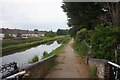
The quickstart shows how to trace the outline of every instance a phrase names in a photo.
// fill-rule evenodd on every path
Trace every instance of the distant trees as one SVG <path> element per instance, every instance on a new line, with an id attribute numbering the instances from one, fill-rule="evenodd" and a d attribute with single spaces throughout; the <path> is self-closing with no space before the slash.
<path id="1" fill-rule="evenodd" d="M 45 36 L 50 37 L 55 37 L 56 35 L 56 33 L 51 30 L 52 31 L 46 32 Z"/>
<path id="2" fill-rule="evenodd" d="M 14 37 L 6 33 L 5 35 L 4 33 L 4 39 L 7 39 L 14 38 Z"/>
<path id="3" fill-rule="evenodd" d="M 34 31 L 40 31 L 38 29 L 34 29 Z"/>
<path id="4" fill-rule="evenodd" d="M 68 35 L 69 34 L 69 30 L 67 29 L 58 29 L 57 31 L 57 35 Z"/>

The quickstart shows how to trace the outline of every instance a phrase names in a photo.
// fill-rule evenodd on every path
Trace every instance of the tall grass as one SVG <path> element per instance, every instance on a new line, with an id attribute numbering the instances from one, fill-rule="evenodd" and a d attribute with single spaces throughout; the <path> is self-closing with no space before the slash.
<path id="1" fill-rule="evenodd" d="M 29 63 L 33 63 L 38 61 L 39 59 L 38 55 L 36 55 L 29 61 L 27 62 Z"/>
<path id="2" fill-rule="evenodd" d="M 45 50 L 42 57 L 42 59 L 49 57 L 48 56 L 48 54 Z"/>
<path id="3" fill-rule="evenodd" d="M 90 71 L 91 75 L 92 78 L 96 78 L 97 76 L 97 69 L 94 65 L 94 67 L 90 67 Z"/>

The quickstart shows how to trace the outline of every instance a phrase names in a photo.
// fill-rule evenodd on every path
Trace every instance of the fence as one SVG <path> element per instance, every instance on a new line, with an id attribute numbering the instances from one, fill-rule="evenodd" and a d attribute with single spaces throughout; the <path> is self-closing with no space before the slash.
<path id="1" fill-rule="evenodd" d="M 44 75 L 45 77 L 49 70 L 49 65 L 51 65 L 51 64 L 56 57 L 56 55 L 54 55 L 50 57 L 42 60 L 43 61 L 36 62 L 32 64 L 31 64 L 28 66 L 21 68 L 19 68 L 19 72 L 17 72 L 13 74 L 8 74 L 10 75 L 6 74 L 8 75 L 3 77 L 2 75 L 2 79 L 4 80 L 8 80 L 6 79 L 10 80 L 14 79 L 15 80 L 30 79 L 35 78 L 44 78 Z"/>
<path id="2" fill-rule="evenodd" d="M 109 73 L 109 80 L 120 80 L 120 65 L 114 64 L 116 63 L 108 62 L 109 66 L 110 64 Z"/>
<path id="3" fill-rule="evenodd" d="M 86 64 L 87 64 L 92 67 L 95 66 L 97 69 L 96 73 L 97 71 L 97 77 L 99 78 L 103 78 L 109 80 L 120 80 L 120 65 L 118 65 L 107 60 L 103 59 L 96 59 L 88 57 L 86 59 Z"/>

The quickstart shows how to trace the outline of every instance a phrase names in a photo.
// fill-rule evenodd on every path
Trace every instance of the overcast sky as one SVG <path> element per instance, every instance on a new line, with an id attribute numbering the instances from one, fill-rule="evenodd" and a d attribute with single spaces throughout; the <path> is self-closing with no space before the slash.
<path id="1" fill-rule="evenodd" d="M 0 26 L 6 28 L 10 28 L 15 29 L 13 28 L 20 29 L 25 29 L 32 30 L 36 29 L 43 30 L 47 30 L 47 31 L 51 30 L 55 31 L 60 28 L 64 29 L 68 28 L 67 23 L 66 25 L 67 21 L 67 17 L 63 11 L 61 7 L 62 3 L 62 0 L 0 0 Z"/>

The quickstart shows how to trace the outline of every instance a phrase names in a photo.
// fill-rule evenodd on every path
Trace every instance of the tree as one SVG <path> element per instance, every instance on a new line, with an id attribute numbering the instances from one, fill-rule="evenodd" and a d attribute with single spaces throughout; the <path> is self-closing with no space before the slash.
<path id="1" fill-rule="evenodd" d="M 51 30 L 52 31 L 46 32 L 45 36 L 50 37 L 55 37 L 56 35 L 56 33 Z"/>
<path id="2" fill-rule="evenodd" d="M 34 29 L 34 31 L 40 31 L 38 29 Z"/>
<path id="3" fill-rule="evenodd" d="M 57 31 L 57 35 L 68 35 L 69 34 L 69 30 L 65 29 L 58 29 Z"/>
<path id="4" fill-rule="evenodd" d="M 15 38 L 7 33 L 4 34 L 4 39 Z"/>
<path id="5" fill-rule="evenodd" d="M 84 4 L 84 2 L 80 3 L 72 2 L 64 2 L 62 5 L 63 11 L 67 14 L 68 20 L 68 26 L 74 28 L 70 30 L 76 30 L 72 32 L 76 32 L 73 34 L 76 34 L 77 32 L 78 31 L 82 28 L 86 27 L 88 29 L 93 29 L 96 25 L 101 23 L 101 22 L 98 16 L 102 15 L 104 12 L 102 9 L 101 5 L 97 3 L 93 2 L 94 3 L 89 3 L 85 2 Z M 78 28 L 75 28 L 76 27 Z"/>
<path id="6" fill-rule="evenodd" d="M 110 3 L 107 3 L 107 8 L 109 12 L 112 22 L 112 23 L 114 27 L 119 28 L 120 26 L 120 2 L 114 2 Z"/>
<path id="7" fill-rule="evenodd" d="M 99 26 L 97 25 L 104 24 L 106 26 L 112 25 L 114 27 L 118 28 L 120 25 L 120 2 L 104 2 L 106 3 L 93 2 L 89 3 L 91 2 L 78 2 L 80 3 L 72 2 L 64 2 L 62 5 L 63 10 L 67 15 L 68 19 L 68 23 L 67 23 L 69 27 L 74 28 L 70 30 L 76 30 L 71 32 L 75 32 L 72 34 L 76 34 L 78 30 L 79 31 L 82 28 L 87 28 L 88 30 L 93 29 L 95 28 L 93 27 Z M 76 27 L 78 28 L 75 28 Z"/>

